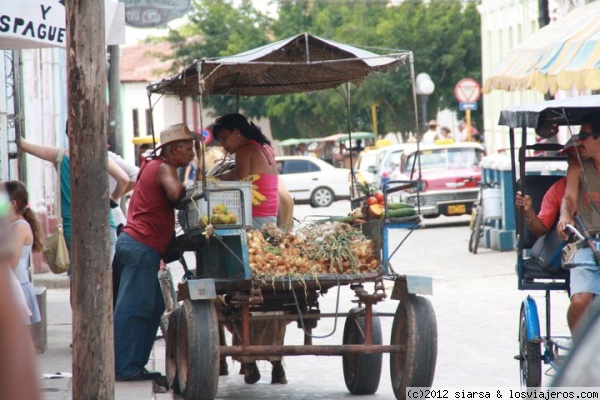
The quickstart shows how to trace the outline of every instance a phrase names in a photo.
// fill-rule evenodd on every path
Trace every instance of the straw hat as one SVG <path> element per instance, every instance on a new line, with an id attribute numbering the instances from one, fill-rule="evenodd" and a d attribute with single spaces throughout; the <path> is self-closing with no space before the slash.
<path id="1" fill-rule="evenodd" d="M 157 149 L 176 142 L 185 141 L 190 141 L 200 139 L 200 135 L 191 131 L 185 124 L 175 124 L 164 129 L 160 134 L 160 146 L 157 147 Z"/>

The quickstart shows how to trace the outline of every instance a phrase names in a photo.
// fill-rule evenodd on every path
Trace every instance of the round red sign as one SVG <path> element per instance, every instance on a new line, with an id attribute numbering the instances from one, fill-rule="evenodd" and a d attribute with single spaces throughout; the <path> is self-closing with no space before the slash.
<path id="1" fill-rule="evenodd" d="M 459 81 L 455 87 L 455 97 L 459 102 L 464 103 L 476 102 L 479 100 L 481 93 L 481 88 L 478 82 L 473 79 L 467 78 Z"/>

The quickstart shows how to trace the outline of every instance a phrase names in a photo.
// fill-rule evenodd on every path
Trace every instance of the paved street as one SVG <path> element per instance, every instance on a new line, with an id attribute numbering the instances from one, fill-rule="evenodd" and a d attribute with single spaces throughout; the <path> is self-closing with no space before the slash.
<path id="1" fill-rule="evenodd" d="M 433 277 L 434 294 L 431 298 L 436 312 L 438 325 L 438 356 L 434 387 L 516 387 L 520 384 L 518 362 L 512 358 L 517 354 L 517 336 L 520 303 L 526 294 L 518 291 L 514 270 L 515 252 L 497 252 L 482 248 L 476 256 L 467 251 L 468 233 L 468 217 L 441 218 L 425 221 L 425 229 L 414 231 L 394 256 L 392 264 L 397 273 L 429 276 Z M 258 362 L 262 377 L 258 384 L 248 386 L 237 373 L 240 365 L 229 360 L 230 376 L 220 377 L 218 399 L 256 399 L 260 398 L 281 399 L 341 399 L 350 396 L 344 384 L 341 357 L 289 356 L 284 361 L 289 385 L 270 385 L 270 363 Z M 568 300 L 566 293 L 553 293 L 553 334 L 568 334 L 565 317 Z M 359 397 L 363 399 L 393 399 L 389 371 L 389 357 L 384 354 L 383 369 L 379 390 L 375 395 Z M 348 212 L 347 202 L 338 202 L 326 209 L 314 209 L 308 206 L 297 206 L 295 216 L 323 214 L 344 215 Z M 347 312 L 353 305 L 352 300 L 354 293 L 347 285 L 341 288 L 340 312 Z M 151 367 L 164 370 L 164 341 L 158 339 Z M 302 333 L 294 323 L 288 325 L 285 344 L 302 344 Z M 328 339 L 314 340 L 314 344 L 341 344 L 344 320 L 338 320 L 336 332 Z M 322 312 L 335 312 L 336 290 L 331 290 L 320 302 Z M 320 321 L 313 334 L 324 335 L 332 331 L 335 323 L 334 318 Z M 55 326 L 51 307 L 59 306 L 58 302 L 48 304 L 51 313 L 49 331 L 71 329 L 67 321 Z M 381 312 L 395 312 L 397 301 L 387 299 L 375 308 Z M 392 317 L 382 318 L 383 341 L 389 343 Z M 396 246 L 405 236 L 407 231 L 398 231 L 393 234 L 391 246 Z M 180 398 L 171 394 L 155 393 L 153 398 L 160 400 Z M 543 311 L 543 293 L 531 292 L 538 301 L 538 308 Z M 69 359 L 65 359 L 65 366 L 57 365 L 55 370 L 70 371 Z M 176 264 L 172 264 L 174 277 L 179 278 L 181 273 Z M 59 303 L 68 308 L 68 294 Z M 116 391 L 122 394 L 127 388 L 120 384 Z M 59 350 L 52 349 L 53 343 L 49 337 L 49 352 Z M 134 398 L 123 395 L 117 399 Z M 49 400 L 59 397 L 45 397 Z"/>

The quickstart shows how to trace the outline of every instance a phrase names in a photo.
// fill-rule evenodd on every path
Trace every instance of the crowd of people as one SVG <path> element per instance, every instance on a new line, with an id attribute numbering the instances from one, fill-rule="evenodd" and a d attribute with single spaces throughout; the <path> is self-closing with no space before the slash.
<path id="1" fill-rule="evenodd" d="M 455 142 L 465 142 L 469 141 L 483 143 L 484 141 L 483 136 L 474 125 L 467 126 L 466 122 L 462 120 L 458 123 L 457 130 L 454 134 L 448 126 L 440 126 L 436 120 L 430 120 L 427 124 L 427 131 L 425 131 L 421 139 L 421 143 L 426 144 L 433 144 L 437 141 L 444 140 L 452 140 Z"/>
<path id="2" fill-rule="evenodd" d="M 183 123 L 165 128 L 160 134 L 160 145 L 137 168 L 110 151 L 107 158 L 111 204 L 118 204 L 121 196 L 132 191 L 127 216 L 123 215 L 118 207 L 112 207 L 107 218 L 111 228 L 111 263 L 113 258 L 115 303 L 114 319 L 115 371 L 117 381 L 156 380 L 162 374 L 146 369 L 164 307 L 164 302 L 157 274 L 174 232 L 175 222 L 174 206 L 185 196 L 185 187 L 193 177 L 186 171 L 184 183 L 177 174 L 178 168 L 191 169 L 190 164 L 197 166 L 200 155 L 195 149 L 195 141 L 200 138 Z M 0 272 L 5 278 L 0 280 L 5 289 L 0 291 L 5 300 L 0 302 L 0 319 L 19 320 L 19 324 L 10 324 L 16 331 L 5 330 L 4 335 L 20 335 L 19 346 L 9 350 L 22 355 L 23 371 L 34 374 L 32 330 L 22 336 L 31 324 L 39 322 L 41 317 L 28 271 L 31 254 L 42 249 L 42 235 L 35 215 L 29 203 L 27 189 L 21 181 L 6 181 L 0 188 L 0 256 L 3 261 Z M 541 236 L 555 229 L 566 241 L 565 226 L 574 223 L 574 214 L 581 216 L 592 235 L 600 235 L 600 139 L 600 117 L 590 116 L 583 119 L 580 133 L 572 137 L 562 152 L 568 159 L 568 174 L 552 186 L 545 195 L 540 212 L 536 214 L 527 193 L 517 192 L 515 204 L 523 212 L 528 227 L 534 235 Z M 289 229 L 292 224 L 293 200 L 279 179 L 274 150 L 261 129 L 240 114 L 233 113 L 216 118 L 212 130 L 214 137 L 235 160 L 234 168 L 218 176 L 221 180 L 240 180 L 252 175 L 258 176 L 254 183 L 267 200 L 252 206 L 252 223 L 255 229 L 272 222 Z M 597 267 L 577 266 L 570 271 L 570 288 L 571 302 L 567 316 L 569 327 L 574 332 L 583 314 L 600 291 L 600 271 Z M 71 231 L 69 150 L 55 167 L 61 169 L 60 200 L 67 244 L 70 250 Z M 59 149 L 39 145 L 21 139 L 20 150 L 55 164 Z M 253 326 L 253 330 L 268 329 L 272 335 L 253 335 L 254 344 L 283 344 L 285 323 L 267 327 Z M 254 358 L 240 356 L 246 383 L 254 383 L 261 378 Z M 423 137 L 423 141 L 450 138 L 451 132 L 442 126 L 438 133 L 436 121 L 430 121 L 429 130 Z M 576 263 L 592 259 L 591 249 L 579 247 L 572 248 L 566 260 Z M 287 383 L 280 357 L 270 357 L 273 366 L 272 383 Z M 35 386 L 25 385 L 36 393 L 27 392 L 27 397 L 10 397 L 35 399 L 40 397 Z M 305 152 L 305 144 L 297 150 Z M 234 343 L 240 339 L 234 335 Z M 0 339 L 0 350 L 4 342 Z"/>
<path id="3" fill-rule="evenodd" d="M 115 369 L 116 381 L 159 380 L 161 373 L 146 369 L 164 308 L 164 302 L 157 275 L 162 260 L 173 237 L 175 225 L 175 205 L 185 196 L 185 187 L 194 181 L 198 170 L 199 148 L 196 144 L 199 137 L 184 124 L 178 124 L 165 128 L 160 134 L 160 145 L 143 159 L 140 167 L 130 164 L 114 153 L 109 152 L 107 158 L 111 207 L 107 217 L 110 227 L 110 258 L 113 268 Z M 213 126 L 213 134 L 227 152 L 235 157 L 235 168 L 217 178 L 224 180 L 239 180 L 255 174 L 260 177 L 253 182 L 267 200 L 252 206 L 253 227 L 258 228 L 271 222 L 287 229 L 293 224 L 293 199 L 280 180 L 271 144 L 258 127 L 240 114 L 234 113 L 217 118 Z M 14 293 L 15 311 L 24 327 L 40 321 L 40 313 L 28 270 L 32 252 L 40 251 L 42 247 L 41 231 L 28 202 L 28 194 L 24 184 L 18 181 L 8 181 L 3 184 L 0 194 L 6 194 L 8 206 L 2 221 L 11 234 L 10 251 L 1 254 L 7 270 L 14 270 L 6 281 Z M 36 144 L 22 138 L 19 143 L 20 150 L 54 164 L 61 172 L 59 198 L 67 247 L 71 252 L 71 184 L 69 151 Z M 255 360 L 243 364 L 246 382 L 254 384 L 260 377 Z M 273 360 L 273 383 L 287 383 L 280 357 Z M 118 206 L 121 196 L 132 191 L 126 216 Z M 187 169 L 183 181 L 179 177 L 178 170 Z M 278 340 L 282 343 L 285 328 L 283 324 Z M 33 332 L 29 333 L 27 341 L 33 346 Z M 72 265 L 69 271 L 69 277 L 77 267 Z"/>

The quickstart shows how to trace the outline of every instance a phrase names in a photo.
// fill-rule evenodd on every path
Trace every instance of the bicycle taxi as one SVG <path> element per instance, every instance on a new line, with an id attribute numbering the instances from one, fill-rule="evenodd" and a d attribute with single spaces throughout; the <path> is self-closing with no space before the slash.
<path id="1" fill-rule="evenodd" d="M 556 369 L 560 351 L 568 351 L 570 347 L 570 336 L 553 336 L 551 318 L 551 291 L 569 292 L 569 272 L 561 262 L 561 250 L 564 244 L 553 229 L 546 235 L 540 238 L 535 237 L 529 229 L 522 212 L 515 207 L 515 214 L 518 239 L 516 271 L 518 278 L 518 289 L 525 291 L 533 290 L 545 292 L 545 333 L 540 330 L 540 318 L 536 302 L 532 296 L 528 294 L 521 304 L 519 322 L 519 352 L 515 359 L 519 360 L 521 385 L 528 388 L 539 387 L 542 382 L 542 363 Z M 531 163 L 544 162 L 564 161 L 565 157 L 558 155 L 563 146 L 557 143 L 528 143 L 528 131 L 534 129 L 536 134 L 545 139 L 550 139 L 557 135 L 557 126 L 565 127 L 569 138 L 577 132 L 572 132 L 571 126 L 580 125 L 581 118 L 591 112 L 600 112 L 600 95 L 592 95 L 517 106 L 503 110 L 500 116 L 499 125 L 509 126 L 513 190 L 512 198 L 514 199 L 518 190 L 531 196 L 533 209 L 538 214 L 545 192 L 556 182 L 563 177 L 559 175 L 527 174 L 527 165 Z M 519 128 L 521 131 L 520 144 L 517 140 Z M 567 318 L 564 314 L 558 318 Z"/>
<path id="2" fill-rule="evenodd" d="M 181 392 L 184 399 L 215 399 L 218 387 L 220 358 L 227 356 L 282 356 L 301 355 L 342 356 L 343 377 L 351 394 L 370 394 L 378 391 L 383 353 L 390 353 L 390 373 L 395 398 L 404 399 L 407 386 L 430 386 L 433 380 L 437 350 L 437 326 L 431 302 L 421 294 L 431 294 L 431 278 L 396 274 L 390 265 L 387 246 L 387 234 L 390 229 L 419 227 L 415 218 L 401 221 L 385 218 L 354 223 L 354 216 L 343 226 L 347 242 L 361 233 L 368 239 L 355 245 L 368 248 L 365 255 L 376 268 L 362 271 L 354 259 L 343 260 L 341 252 L 334 258 L 311 262 L 309 272 L 299 262 L 309 251 L 310 237 L 298 241 L 299 251 L 293 250 L 289 240 L 276 245 L 264 241 L 265 237 L 248 228 L 251 219 L 250 202 L 252 196 L 250 182 L 223 182 L 234 186 L 210 185 L 205 175 L 188 193 L 178 207 L 183 213 L 179 250 L 196 252 L 196 269 L 186 272 L 183 282 L 179 283 L 175 299 L 169 287 L 162 286 L 168 315 L 166 359 L 167 380 L 172 388 Z M 403 51 L 381 55 L 304 33 L 281 41 L 226 58 L 197 60 L 180 74 L 148 86 L 149 102 L 152 95 L 174 95 L 180 98 L 191 97 L 199 101 L 202 124 L 202 97 L 214 95 L 234 95 L 240 103 L 245 96 L 278 95 L 335 88 L 345 85 L 345 100 L 349 101 L 350 83 L 361 83 L 371 72 L 384 72 L 408 65 L 414 98 L 414 76 L 412 52 Z M 266 319 L 296 321 L 304 336 L 304 345 L 253 345 L 250 339 L 250 322 Z M 355 292 L 357 306 L 345 313 L 337 308 L 334 313 L 321 312 L 318 299 L 330 290 L 339 292 L 345 285 Z M 313 340 L 320 337 L 314 333 L 319 319 L 334 318 L 344 318 L 343 343 L 336 345 L 313 345 Z M 221 323 L 237 324 L 240 343 L 230 346 L 223 344 L 218 335 Z M 211 223 L 214 206 L 224 202 L 236 215 L 236 221 Z M 388 297 L 400 302 L 394 314 L 378 314 L 373 306 Z M 393 317 L 391 343 L 383 345 L 380 318 Z M 256 264 L 271 266 L 284 271 L 280 274 L 257 273 Z M 391 294 L 387 295 L 384 281 L 390 281 L 393 287 Z M 296 255 L 293 260 L 286 257 L 288 250 Z M 217 313 L 216 302 L 225 309 Z M 320 239 L 326 248 L 324 234 Z M 206 221 L 211 221 L 210 233 Z M 332 225 L 337 221 L 324 221 Z"/>

